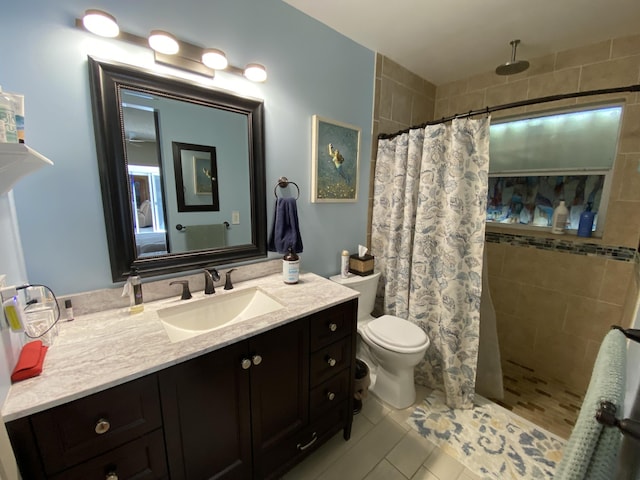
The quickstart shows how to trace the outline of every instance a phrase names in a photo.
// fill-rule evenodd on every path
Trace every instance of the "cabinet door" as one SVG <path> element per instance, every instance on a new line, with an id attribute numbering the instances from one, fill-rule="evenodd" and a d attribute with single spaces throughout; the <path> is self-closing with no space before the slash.
<path id="1" fill-rule="evenodd" d="M 229 479 L 242 479 L 251 478 L 251 446 L 249 392 L 249 370 L 242 369 L 241 362 L 246 356 L 247 342 L 242 342 L 177 365 L 160 373 L 160 386 L 170 478 L 174 480 Z"/>
<path id="2" fill-rule="evenodd" d="M 269 456 L 278 456 L 278 449 L 287 448 L 289 443 L 298 441 L 295 435 L 307 426 L 309 417 L 309 344 L 307 319 L 302 319 L 248 340 L 251 358 L 261 357 L 258 362 L 254 361 L 251 370 L 251 413 L 253 425 L 254 478 L 267 478 L 270 472 L 263 459 Z"/>
<path id="3" fill-rule="evenodd" d="M 157 379 L 155 375 L 150 375 L 112 388 L 33 415 L 31 419 L 36 439 L 46 471 L 51 475 L 119 446 L 162 425 Z"/>

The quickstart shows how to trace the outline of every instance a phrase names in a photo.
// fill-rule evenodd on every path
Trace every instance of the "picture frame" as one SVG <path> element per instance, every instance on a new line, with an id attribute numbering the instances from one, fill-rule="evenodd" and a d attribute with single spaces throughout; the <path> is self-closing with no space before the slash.
<path id="1" fill-rule="evenodd" d="M 358 201 L 361 128 L 350 124 L 325 118 L 318 115 L 312 115 L 312 168 L 311 203 L 353 203 Z"/>
<path id="2" fill-rule="evenodd" d="M 211 158 L 206 157 L 201 157 L 194 155 L 193 159 L 194 185 L 195 195 L 211 195 L 212 191 L 212 182 L 216 182 L 216 179 L 211 177 L 212 165 Z"/>

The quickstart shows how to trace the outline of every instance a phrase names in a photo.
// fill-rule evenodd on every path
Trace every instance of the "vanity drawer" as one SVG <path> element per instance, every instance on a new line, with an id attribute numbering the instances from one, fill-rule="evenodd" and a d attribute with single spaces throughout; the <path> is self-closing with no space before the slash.
<path id="1" fill-rule="evenodd" d="M 51 475 L 115 448 L 146 433 L 161 427 L 161 414 L 157 379 L 157 375 L 150 375 L 140 379 L 91 395 L 32 416 L 31 421 L 46 472 Z"/>
<path id="2" fill-rule="evenodd" d="M 313 351 L 331 343 L 352 333 L 355 334 L 354 327 L 354 321 L 356 317 L 357 305 L 357 299 L 352 301 L 339 305 L 313 315 L 310 317 L 311 349 Z"/>
<path id="3" fill-rule="evenodd" d="M 346 400 L 348 395 L 349 375 L 349 369 L 345 369 L 339 374 L 331 378 L 322 384 L 311 390 L 310 395 L 310 416 L 312 422 L 321 414 L 341 403 Z"/>
<path id="4" fill-rule="evenodd" d="M 61 473 L 51 478 L 55 480 L 120 479 L 152 480 L 168 478 L 162 429 L 160 429 L 126 444 L 109 452 Z M 111 473 L 115 475 L 110 477 Z"/>
<path id="5" fill-rule="evenodd" d="M 326 346 L 315 352 L 311 355 L 310 370 L 310 381 L 311 387 L 315 387 L 337 373 L 351 365 L 351 339 L 348 337 L 330 345 Z"/>
<path id="6" fill-rule="evenodd" d="M 288 439 L 266 453 L 261 460 L 260 465 L 254 472 L 254 478 L 267 479 L 281 478 L 282 474 L 298 463 L 309 454 L 328 440 L 339 431 L 344 428 L 347 421 L 347 402 L 343 403 L 328 411 L 316 420 L 312 421 L 308 427 L 292 436 Z"/>

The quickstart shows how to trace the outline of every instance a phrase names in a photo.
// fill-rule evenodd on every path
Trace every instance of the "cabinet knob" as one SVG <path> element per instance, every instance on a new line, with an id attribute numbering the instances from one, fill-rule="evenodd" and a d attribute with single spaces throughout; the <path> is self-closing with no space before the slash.
<path id="1" fill-rule="evenodd" d="M 108 420 L 101 418 L 101 420 L 100 418 L 95 426 L 95 432 L 100 435 L 105 433 L 109 431 L 110 427 L 110 424 Z"/>
<path id="2" fill-rule="evenodd" d="M 262 357 L 259 355 L 254 355 L 252 358 L 253 365 L 259 365 L 262 361 Z"/>
<path id="3" fill-rule="evenodd" d="M 335 359 L 331 357 L 327 357 L 327 364 L 331 367 L 333 367 L 337 364 L 336 359 Z"/>
<path id="4" fill-rule="evenodd" d="M 245 370 L 250 368 L 252 364 L 251 360 L 247 358 L 243 358 L 241 362 L 242 369 L 246 369 Z"/>
<path id="5" fill-rule="evenodd" d="M 331 392 L 328 392 L 327 395 L 327 397 L 329 401 L 333 401 L 335 398 L 335 393 Z"/>
<path id="6" fill-rule="evenodd" d="M 110 472 L 106 475 L 105 480 L 118 480 L 118 475 L 114 472 Z"/>
<path id="7" fill-rule="evenodd" d="M 335 332 L 337 329 L 337 324 L 335 323 L 330 323 L 329 325 L 329 329 L 331 332 Z"/>

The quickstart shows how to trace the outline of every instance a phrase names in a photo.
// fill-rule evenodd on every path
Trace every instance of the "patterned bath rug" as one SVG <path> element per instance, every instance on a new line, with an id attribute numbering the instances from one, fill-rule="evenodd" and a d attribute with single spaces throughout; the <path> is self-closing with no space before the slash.
<path id="1" fill-rule="evenodd" d="M 484 398 L 477 395 L 474 408 L 466 410 L 449 408 L 444 401 L 444 393 L 435 390 L 415 410 L 407 421 L 419 434 L 437 445 L 448 454 L 456 459 L 483 479 L 515 480 L 534 479 L 552 479 L 556 466 L 561 459 L 565 440 L 558 437 Z"/>

